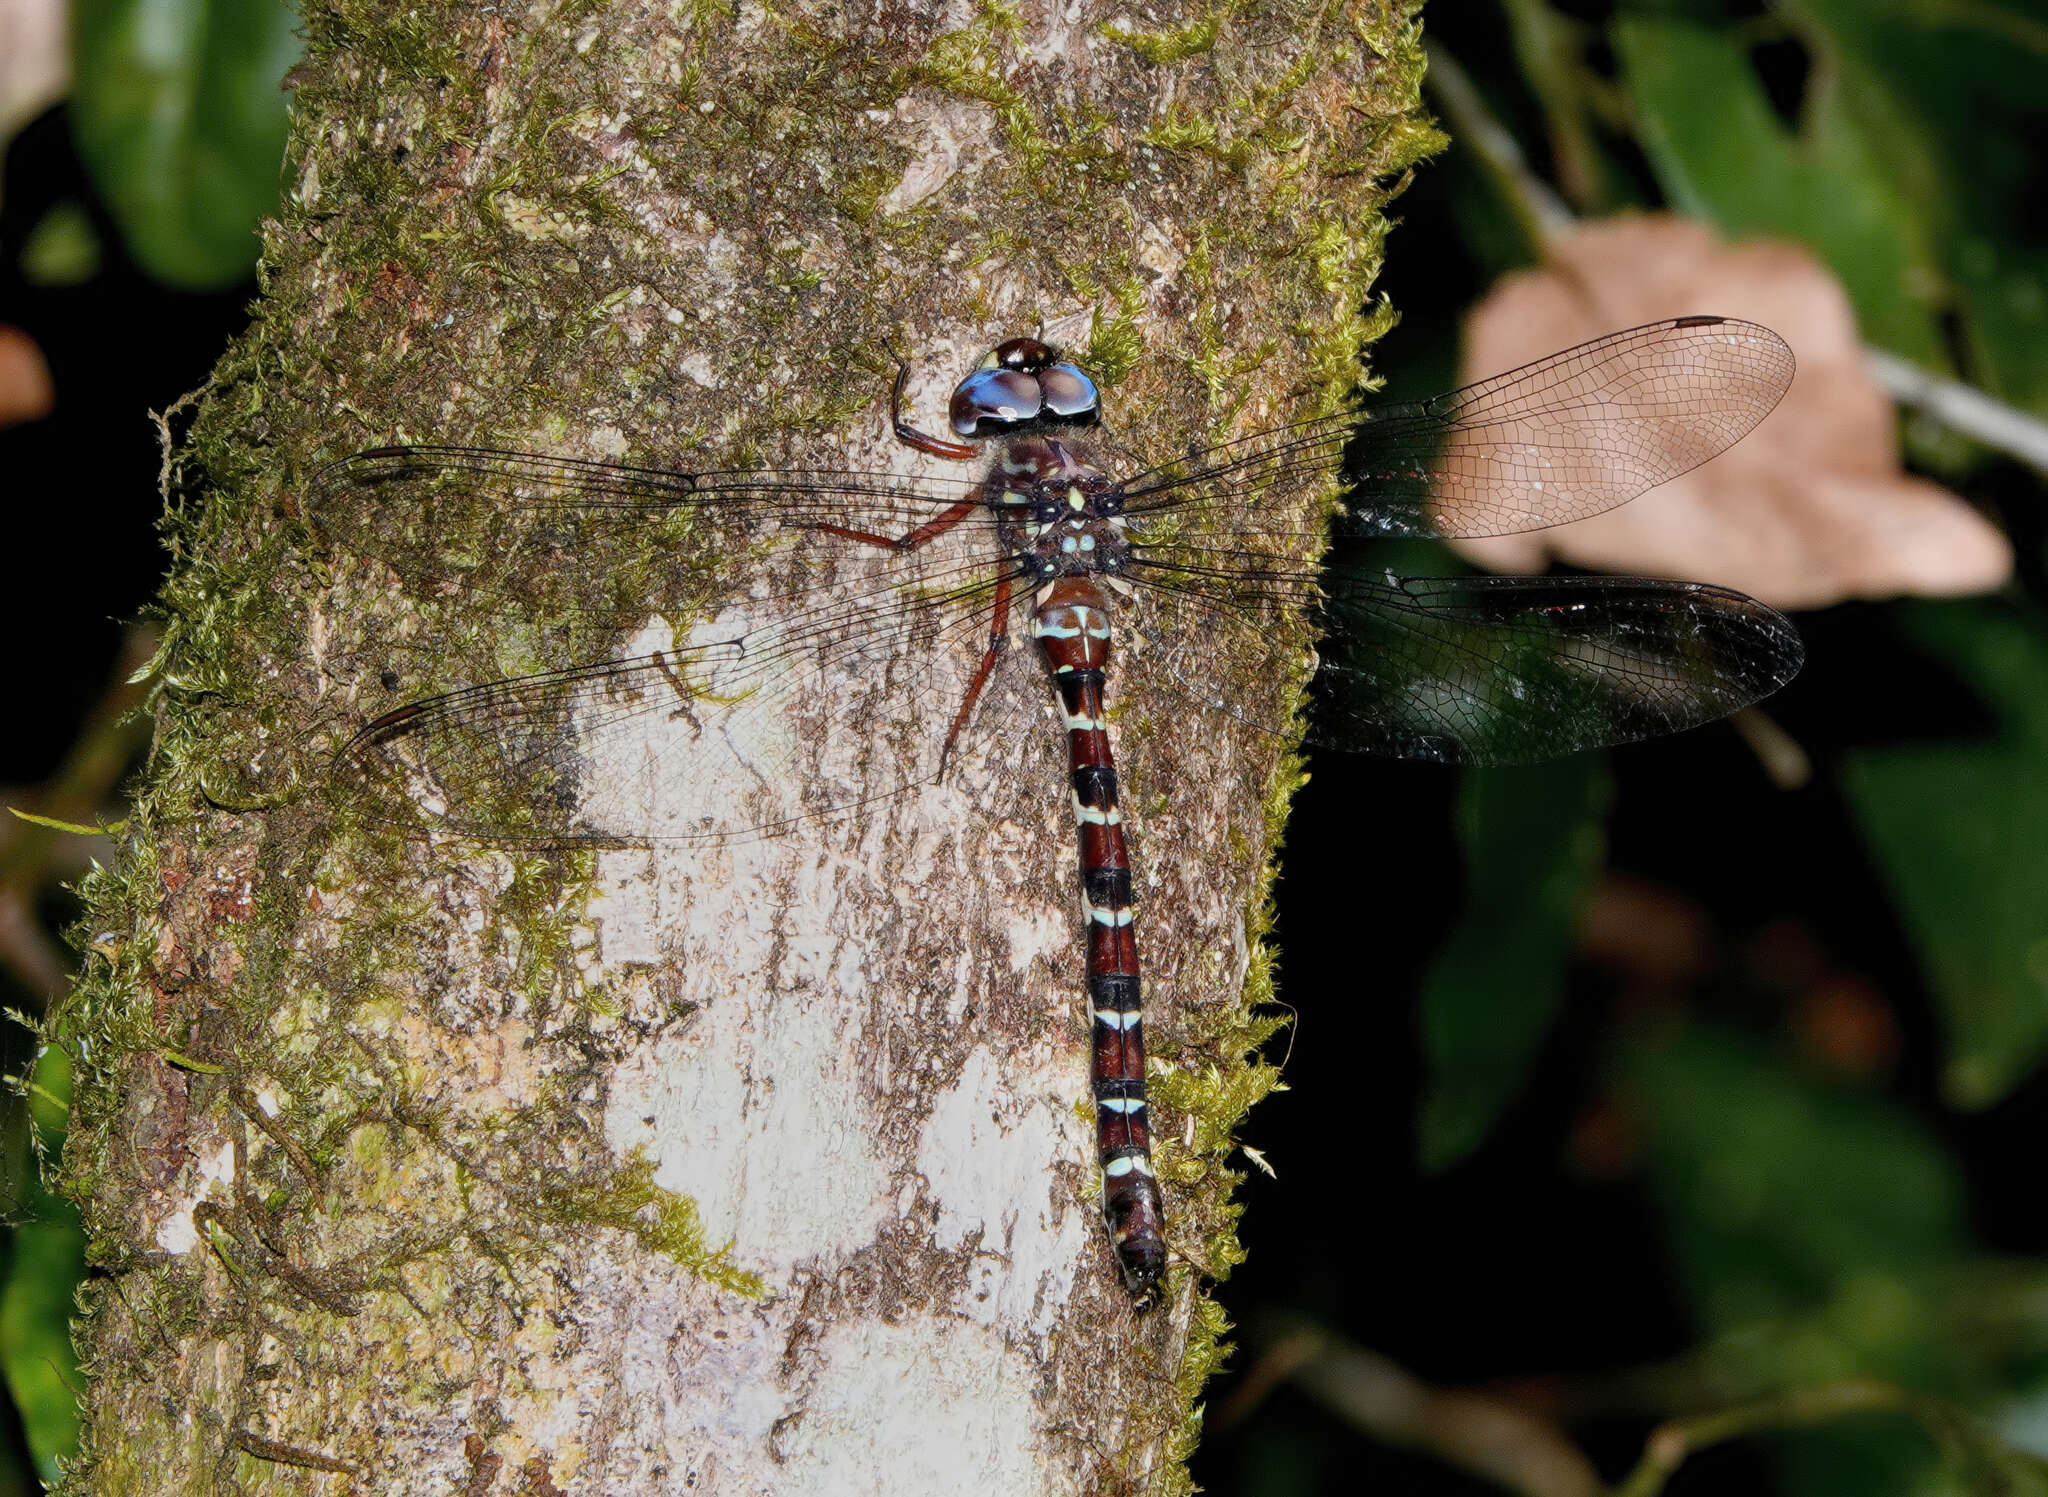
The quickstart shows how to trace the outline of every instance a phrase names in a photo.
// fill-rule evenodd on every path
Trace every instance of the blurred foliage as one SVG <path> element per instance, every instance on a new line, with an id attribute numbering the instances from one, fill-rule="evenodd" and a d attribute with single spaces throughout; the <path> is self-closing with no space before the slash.
<path id="1" fill-rule="evenodd" d="M 1967 739 L 1868 747 L 1853 751 L 1842 765 L 1842 780 L 1935 988 L 1946 1027 L 1945 1089 L 1956 1106 L 1979 1108 L 2005 1097 L 2038 1067 L 2048 1040 L 2048 632 L 2037 612 L 1987 604 L 1914 605 L 1896 610 L 1911 639 L 1945 661 L 1973 688 L 1994 720 L 1990 730 Z"/>
<path id="2" fill-rule="evenodd" d="M 1543 100 L 1552 150 L 1582 186 L 1576 205 L 1591 213 L 1644 202 L 1626 162 L 1639 151 L 1665 205 L 1711 221 L 1729 233 L 1796 239 L 1818 253 L 1841 278 L 1872 341 L 1931 367 L 1948 366 L 1995 395 L 2029 409 L 2048 412 L 2048 240 L 2038 214 L 2048 174 L 2044 79 L 2048 79 L 2048 10 L 1999 0 L 1923 0 L 1874 6 L 1866 0 L 1781 0 L 1759 17 L 1706 0 L 1622 6 L 1597 34 L 1534 0 L 1510 0 L 1519 56 L 1541 61 L 1531 85 Z M 1609 80 L 1573 40 L 1611 46 L 1618 74 Z M 1627 122 L 1618 133 L 1596 128 L 1604 113 Z"/>
<path id="3" fill-rule="evenodd" d="M 1957 365 L 1964 376 L 2017 405 L 2048 414 L 2048 224 L 2039 215 L 2048 169 L 2048 14 L 1995 0 L 1921 0 L 1913 5 L 1871 6 L 1859 0 L 1798 0 L 1773 10 L 1769 28 L 1711 28 L 1684 14 L 1622 14 L 1612 36 L 1646 156 L 1667 199 L 1733 233 L 1796 239 L 1819 253 L 1844 281 L 1871 341 L 1929 366 Z M 2048 799 L 2036 788 L 2048 737 L 2042 726 L 2044 638 L 2039 621 L 1963 604 L 1910 609 L 1919 641 L 1980 692 L 2005 729 L 1994 741 L 1853 756 L 1844 779 L 1927 962 L 1950 1028 L 1946 1073 L 1950 1099 L 1966 1108 L 1994 1104 L 2040 1065 L 2048 1040 L 2048 903 L 2037 897 L 2048 838 Z M 1755 58 L 1761 44 L 1796 46 L 1806 61 L 1796 126 L 1775 113 Z"/>
<path id="4" fill-rule="evenodd" d="M 1977 1401 L 1998 1396 L 2010 1367 L 1997 1345 L 1965 1336 L 1943 1287 L 1970 1257 L 1963 1191 L 1956 1163 L 1920 1121 L 1869 1088 L 1815 1076 L 1752 1037 L 1718 1027 L 1691 1025 L 1632 1034 L 1619 1064 L 1627 1097 L 1648 1128 L 1650 1174 L 1700 1323 L 1717 1355 L 1717 1386 L 1696 1391 L 1711 1405 L 1851 1379 L 1879 1379 L 1947 1398 Z M 1781 1437 L 1790 1491 L 1857 1497 L 1954 1491 L 1955 1459 L 1922 1429 L 1893 1415 Z"/>
<path id="5" fill-rule="evenodd" d="M 1770 1049 L 1736 1033 L 1694 1023 L 1670 1035 L 1632 1038 L 1620 1062 L 1628 1096 L 1651 1129 L 1650 1170 L 1704 1329 L 1715 1334 L 1818 1309 L 1845 1295 L 1854 1303 L 1840 1325 L 1855 1341 L 1824 1349 L 1815 1342 L 1810 1364 L 1785 1363 L 1779 1370 L 1804 1383 L 1864 1374 L 1897 1377 L 1944 1392 L 1957 1391 L 1922 1356 L 1918 1296 L 1903 1289 L 1918 1275 L 1951 1267 L 1968 1250 L 1962 1194 L 1953 1160 L 1923 1125 L 1866 1087 L 1815 1078 Z"/>
<path id="6" fill-rule="evenodd" d="M 2048 9 L 1993 0 L 1919 0 L 1899 5 L 1874 5 L 1865 0 L 1803 0 L 1784 11 L 1789 31 L 1812 52 L 1818 87 L 1867 142 L 1870 158 L 1921 240 L 1931 283 L 1915 278 L 1898 292 L 1901 298 L 1929 294 L 1956 323 L 1964 372 L 1973 382 L 2017 405 L 2048 412 L 2048 240 L 2038 209 L 2048 185 L 2048 114 L 2044 114 L 2044 79 L 2048 79 Z"/>
<path id="7" fill-rule="evenodd" d="M 1740 37 L 1683 20 L 1638 16 L 1618 20 L 1613 37 L 1638 117 L 1641 141 L 1670 205 L 1735 233 L 1795 239 L 1817 250 L 1843 281 L 1869 338 L 1922 363 L 1942 360 L 1934 293 L 1940 281 L 1926 231 L 1885 172 L 1875 144 L 1848 113 L 1844 89 L 1812 90 L 1796 133 L 1777 116 Z"/>
<path id="8" fill-rule="evenodd" d="M 171 288 L 218 289 L 246 279 L 257 261 L 257 221 L 277 208 L 288 108 L 281 80 L 301 54 L 296 10 L 282 0 L 76 0 L 73 12 L 74 89 L 70 109 L 79 149 L 133 256 L 155 278 Z"/>
<path id="9" fill-rule="evenodd" d="M 76 1447 L 79 1425 L 73 1389 L 78 1385 L 77 1364 L 69 1333 L 73 1287 L 85 1277 L 84 1242 L 73 1205 L 44 1191 L 34 1170 L 17 1173 L 28 1184 L 10 1240 L 11 1253 L 0 1287 L 0 1373 L 19 1413 L 41 1477 L 54 1481 L 58 1461 Z M 28 1121 L 51 1149 L 61 1140 L 68 1113 L 70 1089 L 68 1060 L 61 1050 L 47 1050 L 35 1068 Z"/>
<path id="10" fill-rule="evenodd" d="M 30 284 L 41 287 L 73 286 L 90 281 L 100 268 L 100 247 L 84 209 L 74 201 L 55 206 L 41 218 L 23 248 L 20 259 L 23 278 Z"/>
<path id="11" fill-rule="evenodd" d="M 1832 702 L 1868 697 L 1872 708 L 1796 724 L 1892 907 L 1864 918 L 1896 927 L 1908 964 L 1867 976 L 1901 1030 L 1934 1052 L 1908 1062 L 1940 1085 L 1919 1095 L 1882 1067 L 1838 1064 L 1799 1040 L 1768 980 L 1741 969 L 1724 925 L 1715 970 L 1691 973 L 1644 1011 L 1616 1004 L 1587 1061 L 1560 1051 L 1559 1021 L 1588 982 L 1577 925 L 1611 843 L 1614 818 L 1660 813 L 1622 804 L 1602 761 L 1464 776 L 1455 811 L 1465 895 L 1421 982 L 1418 1043 L 1427 1067 L 1412 1136 L 1423 1175 L 1476 1170 L 1520 1143 L 1502 1121 L 1534 1093 L 1589 1086 L 1586 1117 L 1605 1119 L 1591 1158 L 1648 1186 L 1698 1342 L 1665 1364 L 1618 1375 L 1619 1403 L 1662 1417 L 1696 1417 L 1868 1379 L 1899 1390 L 1898 1403 L 1823 1420 L 1733 1418 L 1723 1436 L 1775 1428 L 1762 1463 L 1724 1489 L 1827 1497 L 2048 1492 L 2048 1259 L 1986 1249 L 1980 1231 L 1984 1163 L 1963 1148 L 1964 1117 L 2039 1087 L 2048 1050 L 2048 632 L 2038 600 L 1892 604 L 1885 625 L 1973 711 L 1912 724 L 1884 715 L 1885 680 L 1806 682 Z M 1582 216 L 1667 206 L 1705 219 L 1727 236 L 1793 239 L 1816 253 L 1839 277 L 1869 342 L 2038 415 L 2048 411 L 2048 5 L 2002 0 L 1493 0 L 1435 0 L 1426 13 L 1432 43 L 1458 62 L 1545 181 Z M 1501 159 L 1457 145 L 1435 185 L 1476 276 L 1457 301 L 1538 257 L 1540 209 Z M 2020 545 L 2042 537 L 2040 478 L 1950 435 L 1940 441 L 1945 477 L 2007 496 Z M 1248 1492 L 1338 1489 L 1299 1472 L 1343 1469 L 1265 1430 L 1246 1437 L 1287 1481 L 1247 1480 Z M 1396 240 L 1388 288 L 1403 305 L 1432 307 L 1445 266 Z M 1447 327 L 1409 362 L 1446 370 L 1454 341 Z M 1395 1465 L 1398 1489 L 1466 1491 Z M 1815 850 L 1814 880 L 1846 876 Z M 2036 592 L 2048 555 L 2021 564 Z M 1932 1002 L 1919 1029 L 1916 978 Z M 1586 1074 L 1546 1075 L 1554 1060 Z"/>
<path id="12" fill-rule="evenodd" d="M 1578 909 L 1605 856 L 1601 828 L 1613 791 L 1603 755 L 1586 754 L 1535 766 L 1474 772 L 1466 777 L 1458 807 L 1459 834 L 1466 865 L 1465 918 L 1430 972 L 1420 997 L 1422 1038 L 1429 1078 L 1420 1125 L 1421 1162 L 1427 1171 L 1447 1169 L 1479 1145 L 1503 1109 L 1514 1099 L 1561 1002 Z"/>
<path id="13" fill-rule="evenodd" d="M 1530 0 L 1504 5 L 1557 161 L 1577 160 L 1592 207 L 1614 207 L 1628 179 L 1622 158 L 1638 148 L 1665 199 L 1736 236 L 1758 234 L 1804 242 L 1842 277 L 1871 339 L 1933 367 L 1958 362 L 1989 388 L 2039 411 L 2048 404 L 2048 221 L 2032 221 L 2048 169 L 2026 142 L 2048 143 L 2048 15 L 1984 0 L 1872 7 L 1836 0 L 1784 4 L 1740 26 L 1709 4 L 1666 4 L 1619 10 L 1601 35 Z M 1915 639 L 1973 687 L 2002 728 L 1979 740 L 1857 750 L 1844 763 L 1844 781 L 1930 967 L 1949 1026 L 1949 1095 L 1959 1106 L 1988 1106 L 2038 1069 L 2048 1039 L 2048 793 L 2040 788 L 2048 754 L 2048 636 L 2038 616 L 1963 602 L 1899 608 Z M 1511 879 L 1491 893 L 1483 882 L 1425 989 L 1426 1036 L 1438 1068 L 1455 1067 L 1458 1045 L 1494 1045 L 1490 1092 L 1512 1084 L 1505 1062 L 1534 1059 L 1527 1015 L 1550 1011 L 1571 944 L 1553 934 L 1571 914 L 1545 876 L 1544 856 L 1598 843 L 1601 803 L 1578 805 L 1575 825 L 1555 822 L 1570 795 L 1515 816 L 1485 814 L 1491 777 L 1470 777 L 1462 819 L 1467 867 L 1519 870 L 1525 897 L 1516 908 Z M 1468 176 L 1455 204 L 1496 271 L 1528 253 L 1499 194 L 1476 193 Z M 1760 48 L 1796 43 L 1805 53 L 1804 94 L 1791 121 L 1757 65 Z M 1454 1039 L 1452 1016 L 1489 986 L 1500 993 L 1489 1013 L 1516 1037 L 1508 1043 Z M 1516 920 L 1525 991 L 1510 998 L 1484 960 L 1499 949 L 1502 916 Z M 1446 1133 L 1441 1116 L 1421 1129 L 1426 1159 L 1439 1167 L 1473 1144 L 1467 1120 Z M 1592 128 L 1617 85 L 1634 134 L 1602 134 Z M 1599 40 L 1610 44 L 1618 76 L 1605 79 L 1586 58 Z M 1426 1104 L 1434 1117 L 1451 1105 L 1438 1093 Z M 1559 38 L 1577 35 L 1583 56 Z"/>

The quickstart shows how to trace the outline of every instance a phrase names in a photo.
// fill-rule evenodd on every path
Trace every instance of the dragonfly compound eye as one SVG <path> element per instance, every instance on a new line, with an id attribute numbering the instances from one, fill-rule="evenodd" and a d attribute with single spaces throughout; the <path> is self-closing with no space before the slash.
<path id="1" fill-rule="evenodd" d="M 953 430 L 961 436 L 984 436 L 1016 428 L 1039 417 L 1041 397 L 1037 379 L 1033 375 L 1010 369 L 977 369 L 960 382 L 953 395 L 948 413 Z"/>
<path id="2" fill-rule="evenodd" d="M 948 412 L 952 428 L 958 435 L 986 437 L 1019 430 L 1034 424 L 1091 425 L 1099 419 L 1099 395 L 1092 381 L 1071 363 L 1035 363 L 1025 367 L 983 365 L 964 378 L 955 389 Z M 999 348 L 990 358 L 1000 361 L 1004 350 Z"/>
<path id="3" fill-rule="evenodd" d="M 1100 417 L 1099 395 L 1092 381 L 1072 363 L 1053 364 L 1038 376 L 1043 417 L 1077 425 L 1094 424 Z"/>

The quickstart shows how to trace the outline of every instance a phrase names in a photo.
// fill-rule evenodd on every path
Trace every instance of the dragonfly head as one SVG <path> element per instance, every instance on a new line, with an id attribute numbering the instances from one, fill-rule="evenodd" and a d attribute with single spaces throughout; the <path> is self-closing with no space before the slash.
<path id="1" fill-rule="evenodd" d="M 950 404 L 950 423 L 955 433 L 964 437 L 986 438 L 1062 426 L 1090 426 L 1100 420 L 1100 399 L 1094 382 L 1074 364 L 1061 358 L 1053 347 L 1034 337 L 1010 339 L 990 352 L 978 367 L 957 385 Z"/>

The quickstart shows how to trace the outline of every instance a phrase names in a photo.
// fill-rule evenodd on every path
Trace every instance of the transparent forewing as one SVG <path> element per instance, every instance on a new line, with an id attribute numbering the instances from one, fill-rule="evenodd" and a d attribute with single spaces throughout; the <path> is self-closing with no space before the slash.
<path id="1" fill-rule="evenodd" d="M 741 598 L 681 635 L 622 658 L 450 691 L 389 712 L 364 728 L 341 750 L 336 773 L 345 793 L 372 817 L 402 825 L 434 825 L 495 841 L 633 843 L 728 838 L 855 811 L 936 776 L 948 727 L 992 624 L 1000 591 L 994 562 L 937 546 L 929 552 L 880 552 L 843 574 L 832 589 Z"/>
<path id="2" fill-rule="evenodd" d="M 1330 479 L 1342 485 L 1338 529 L 1353 535 L 1470 538 L 1538 529 L 1603 513 L 1709 460 L 1749 432 L 1774 408 L 1791 383 L 1795 362 L 1788 346 L 1766 327 L 1730 319 L 1697 317 L 1671 320 L 1612 334 L 1425 402 L 1342 414 L 1242 439 L 1144 473 L 1126 485 L 1127 506 L 1135 516 L 1198 505 L 1236 510 L 1244 536 L 1279 533 L 1289 500 Z"/>
<path id="3" fill-rule="evenodd" d="M 1314 742 L 1387 756 L 1466 764 L 1527 763 L 1595 747 L 1674 733 L 1714 720 L 1767 695 L 1793 678 L 1803 658 L 1799 639 L 1788 619 L 1743 594 L 1703 584 L 1609 577 L 1404 579 L 1341 569 L 1325 578 Z"/>
<path id="4" fill-rule="evenodd" d="M 307 518 L 323 539 L 350 552 L 380 559 L 424 596 L 453 595 L 562 615 L 616 615 L 694 608 L 755 547 L 777 545 L 793 534 L 831 524 L 893 536 L 912 529 L 975 492 L 972 481 L 831 470 L 690 472 L 637 467 L 481 447 L 407 446 L 368 449 L 322 468 L 308 485 Z"/>

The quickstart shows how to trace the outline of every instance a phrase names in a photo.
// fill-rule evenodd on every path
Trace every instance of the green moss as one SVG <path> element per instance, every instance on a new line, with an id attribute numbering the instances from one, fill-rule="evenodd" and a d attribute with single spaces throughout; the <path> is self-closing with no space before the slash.
<path id="1" fill-rule="evenodd" d="M 636 1150 L 599 1188 L 551 1187 L 541 1193 L 539 1203 L 543 1218 L 565 1225 L 592 1225 L 631 1233 L 643 1246 L 672 1259 L 699 1277 L 731 1292 L 757 1299 L 766 1297 L 766 1288 L 757 1274 L 737 1268 L 729 1261 L 732 1243 L 712 1251 L 708 1246 L 697 1207 L 693 1201 L 655 1185 L 653 1162 Z"/>
<path id="2" fill-rule="evenodd" d="M 965 27 L 936 34 L 920 59 L 901 70 L 892 81 L 894 97 L 925 90 L 984 103 L 997 112 L 1006 147 L 1035 168 L 1041 166 L 1052 149 L 1024 96 L 1005 79 L 1004 52 L 1015 43 L 1023 30 L 1018 7 L 1013 0 L 978 0 L 975 19 Z"/>
<path id="3" fill-rule="evenodd" d="M 1089 342 L 1084 356 L 1087 369 L 1100 388 L 1113 389 L 1124 381 L 1144 354 L 1144 337 L 1138 314 L 1142 306 L 1142 288 L 1135 280 L 1126 280 L 1115 289 L 1116 311 L 1106 317 L 1099 314 L 1092 325 Z"/>
<path id="4" fill-rule="evenodd" d="M 1165 1490 L 1179 1496 L 1197 1491 L 1186 1476 L 1185 1465 L 1200 1445 L 1206 1411 L 1200 1400 L 1203 1389 L 1227 1362 L 1231 1347 L 1226 1339 L 1232 1327 L 1217 1301 L 1205 1295 L 1195 1303 L 1187 1334 L 1187 1343 L 1174 1379 L 1175 1405 L 1183 1412 L 1170 1440 L 1168 1452 L 1171 1465 Z"/>
<path id="5" fill-rule="evenodd" d="M 1212 116 L 1177 104 L 1170 107 L 1164 120 L 1141 133 L 1139 143 L 1167 151 L 1212 153 L 1232 167 L 1243 167 L 1252 148 L 1248 142 L 1234 142 L 1227 146 L 1221 125 Z"/>
<path id="6" fill-rule="evenodd" d="M 1204 1270 L 1220 1279 L 1245 1256 L 1234 1231 L 1240 1208 L 1230 1195 L 1242 1176 L 1223 1163 L 1235 1149 L 1234 1133 L 1249 1109 L 1279 1082 L 1279 1068 L 1259 1057 L 1262 1048 L 1287 1022 L 1270 1007 L 1277 998 L 1270 898 L 1278 852 L 1293 795 L 1304 779 L 1302 760 L 1290 752 L 1277 763 L 1265 797 L 1265 845 L 1273 851 L 1259 872 L 1246 921 L 1252 956 L 1239 1001 L 1201 1026 L 1192 1049 L 1218 1058 L 1211 1064 L 1158 1065 L 1151 1071 L 1151 1087 L 1162 1104 L 1194 1122 L 1195 1144 L 1184 1151 L 1162 1147 L 1162 1172 L 1175 1180 L 1212 1182 L 1201 1199 L 1218 1202 L 1198 1222 Z M 1422 61 L 1418 26 L 1411 11 L 1395 11 L 1376 29 L 1355 28 L 1355 34 L 1388 65 L 1368 112 L 1380 122 L 1350 167 L 1388 184 L 1367 217 L 1325 221 L 1303 245 L 1329 308 L 1327 321 L 1301 329 L 1308 341 L 1306 365 L 1331 410 L 1359 389 L 1364 353 L 1397 320 L 1388 299 L 1367 300 L 1380 270 L 1389 203 L 1404 189 L 1414 162 L 1442 147 L 1443 137 L 1418 114 Z M 1185 1413 L 1173 1439 L 1173 1459 L 1184 1462 L 1200 1435 L 1199 1392 L 1227 1355 L 1227 1322 L 1213 1299 L 1199 1295 L 1176 1379 L 1176 1397 Z M 1212 406 L 1228 417 L 1245 369 L 1245 352 L 1229 348 L 1221 326 L 1206 318 L 1198 324 L 1194 363 L 1211 391 Z M 1171 122 L 1163 145 L 1202 149 L 1229 158 L 1235 154 L 1228 122 L 1184 118 Z M 1191 284 L 1202 285 L 1214 274 L 1218 245 L 1201 235 L 1182 273 Z M 1183 1465 L 1173 1466 L 1160 1490 L 1176 1493 L 1190 1491 Z M 1287 688 L 1297 707 L 1308 676 L 1306 668 Z M 1267 131 L 1263 145 L 1278 150 L 1279 135 Z"/>
<path id="7" fill-rule="evenodd" d="M 1225 13 L 1216 13 L 1194 18 L 1178 26 L 1162 30 L 1142 30 L 1120 20 L 1106 23 L 1099 28 L 1103 35 L 1126 46 L 1150 63 L 1161 65 L 1171 64 L 1211 51 L 1216 44 Z"/>

